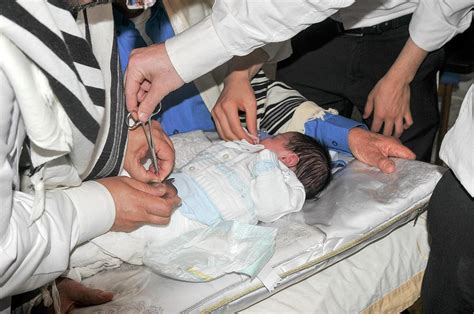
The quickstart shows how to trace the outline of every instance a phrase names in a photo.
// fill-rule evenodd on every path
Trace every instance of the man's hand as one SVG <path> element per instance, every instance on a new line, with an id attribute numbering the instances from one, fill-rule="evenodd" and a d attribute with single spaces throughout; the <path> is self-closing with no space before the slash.
<path id="1" fill-rule="evenodd" d="M 174 68 L 168 55 L 164 44 L 155 44 L 148 47 L 135 49 L 131 52 L 125 75 L 125 92 L 127 108 L 129 112 L 138 112 L 138 119 L 145 123 L 155 108 L 167 94 L 183 85 L 183 81 Z"/>
<path id="2" fill-rule="evenodd" d="M 169 223 L 172 212 L 176 208 L 181 204 L 181 199 L 177 196 L 176 191 L 173 187 L 167 184 L 155 183 L 157 184 L 147 184 L 128 177 L 111 177 L 98 180 L 98 182 L 105 186 L 111 194 L 115 203 L 116 213 L 114 224 L 111 230 L 116 231 L 130 232 L 140 227 L 145 224 L 153 224 L 164 225 Z"/>
<path id="3" fill-rule="evenodd" d="M 395 171 L 395 162 L 388 157 L 395 157 L 407 159 L 415 159 L 415 154 L 408 148 L 401 144 L 399 140 L 392 137 L 388 137 L 359 128 L 354 128 L 349 131 L 348 141 L 351 151 L 355 158 L 369 165 L 377 167 L 384 173 L 391 173 Z"/>
<path id="4" fill-rule="evenodd" d="M 369 94 L 365 108 L 363 118 L 366 119 L 373 113 L 373 120 L 371 128 L 372 132 L 379 132 L 383 123 L 384 127 L 383 134 L 387 136 L 394 136 L 399 138 L 405 129 L 409 128 L 413 123 L 410 107 L 410 86 L 408 81 L 399 81 L 386 76 L 378 82 Z"/>
<path id="5" fill-rule="evenodd" d="M 247 74 L 243 72 L 234 72 L 227 77 L 224 83 L 224 88 L 212 111 L 212 116 L 216 125 L 217 130 L 220 137 L 225 140 L 237 140 L 244 139 L 253 144 L 257 138 L 257 126 L 256 109 L 257 105 L 254 91 L 251 85 Z M 239 117 L 239 110 L 245 112 L 247 128 L 251 135 L 249 135 L 241 125 Z"/>
<path id="6" fill-rule="evenodd" d="M 230 67 L 230 72 L 227 76 L 224 82 L 224 88 L 211 113 L 220 137 L 225 140 L 237 140 L 244 139 L 251 143 L 258 141 L 257 134 L 257 119 L 256 115 L 257 107 L 254 91 L 250 83 L 251 80 L 261 68 L 263 64 L 269 57 L 263 49 L 257 49 L 245 57 L 233 57 Z M 240 125 L 239 110 L 245 112 L 246 116 L 246 123 L 248 132 Z"/>
<path id="7" fill-rule="evenodd" d="M 61 313 L 67 313 L 71 312 L 74 308 L 79 307 L 91 306 L 96 305 L 102 304 L 110 301 L 113 299 L 113 295 L 111 292 L 107 292 L 97 289 L 89 288 L 80 283 L 75 281 L 68 278 L 62 278 L 56 280 L 58 291 L 59 291 L 61 308 Z"/>
<path id="8" fill-rule="evenodd" d="M 383 134 L 389 136 L 393 134 L 396 137 L 400 137 L 404 130 L 411 126 L 413 123 L 409 105 L 410 99 L 410 84 L 414 78 L 420 65 L 427 56 L 428 52 L 419 47 L 409 38 L 395 61 L 384 77 L 380 80 L 369 94 L 363 116 L 366 120 L 373 112 L 374 116 L 371 131 L 378 132 L 384 123 L 384 129 Z"/>
<path id="9" fill-rule="evenodd" d="M 129 130 L 129 136 L 124 163 L 124 169 L 129 173 L 131 177 L 143 182 L 149 182 L 158 179 L 162 181 L 168 176 L 174 167 L 175 153 L 172 142 L 162 129 L 159 122 L 153 120 L 151 126 L 159 168 L 156 175 L 152 166 L 151 165 L 150 171 L 144 168 L 142 161 L 150 157 L 149 150 L 145 134 L 142 127 L 139 127 L 133 130 Z"/>

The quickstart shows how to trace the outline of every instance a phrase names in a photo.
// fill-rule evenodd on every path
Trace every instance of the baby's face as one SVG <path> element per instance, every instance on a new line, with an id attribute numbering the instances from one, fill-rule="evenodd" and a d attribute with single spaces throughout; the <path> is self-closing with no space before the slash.
<path id="1" fill-rule="evenodd" d="M 277 155 L 282 152 L 286 150 L 286 145 L 288 142 L 290 137 L 289 133 L 285 133 L 266 138 L 258 143 L 262 145 L 267 149 L 277 154 Z"/>
<path id="2" fill-rule="evenodd" d="M 266 138 L 258 143 L 262 145 L 267 149 L 275 153 L 279 158 L 286 155 L 292 151 L 289 151 L 287 147 L 286 147 L 293 134 L 292 133 L 294 132 L 285 132 L 287 133 L 282 133 L 275 136 L 270 137 Z"/>
<path id="3" fill-rule="evenodd" d="M 264 139 L 259 143 L 267 149 L 275 153 L 280 161 L 284 163 L 287 167 L 294 171 L 294 169 L 299 160 L 297 155 L 286 147 L 294 133 L 295 132 L 288 132 Z"/>

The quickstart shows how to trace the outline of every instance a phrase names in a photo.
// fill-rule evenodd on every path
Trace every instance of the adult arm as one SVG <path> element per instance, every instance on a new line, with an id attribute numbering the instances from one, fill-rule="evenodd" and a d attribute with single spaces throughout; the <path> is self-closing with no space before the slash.
<path id="1" fill-rule="evenodd" d="M 353 4 L 354 0 L 308 0 L 304 1 L 270 0 L 253 1 L 249 0 L 223 0 L 216 1 L 211 15 L 191 28 L 167 41 L 166 48 L 162 45 L 156 45 L 136 50 L 131 54 L 126 75 L 126 95 L 127 107 L 129 111 L 138 111 L 140 120 L 145 121 L 149 115 L 165 95 L 181 86 L 185 82 L 189 82 L 229 60 L 235 55 L 240 56 L 247 55 L 252 51 L 269 43 L 285 41 L 310 25 L 321 21 L 333 14 L 339 9 Z"/>
<path id="2" fill-rule="evenodd" d="M 412 151 L 403 145 L 395 138 L 378 134 L 367 130 L 365 125 L 350 119 L 337 115 L 326 112 L 323 117 L 310 120 L 305 123 L 305 134 L 314 137 L 321 143 L 330 149 L 340 152 L 352 154 L 357 159 L 367 164 L 378 168 L 385 173 L 390 173 L 395 171 L 395 163 L 389 157 L 394 157 L 408 159 L 414 159 L 415 155 Z"/>
<path id="3" fill-rule="evenodd" d="M 147 222 L 166 224 L 169 220 L 170 213 L 180 200 L 176 196 L 163 198 L 169 191 L 164 185 L 154 187 L 132 179 L 119 177 L 104 179 L 100 183 L 93 181 L 83 183 L 77 187 L 48 190 L 44 193 L 44 210 L 39 218 L 30 223 L 35 200 L 33 195 L 18 191 L 19 180 L 18 169 L 19 149 L 24 139 L 24 130 L 19 108 L 14 104 L 24 98 L 16 96 L 14 87 L 5 72 L 0 71 L 0 113 L 3 118 L 0 123 L 0 197 L 2 204 L 0 212 L 0 298 L 33 289 L 53 280 L 67 268 L 70 251 L 77 245 L 108 231 L 112 226 L 114 230 L 132 230 Z"/>
<path id="4" fill-rule="evenodd" d="M 423 61 L 429 52 L 439 48 L 457 34 L 463 31 L 469 26 L 472 19 L 472 0 L 446 0 L 442 1 L 422 0 L 415 11 L 410 24 L 410 36 L 395 62 L 384 76 L 369 93 L 363 117 L 367 118 L 373 114 L 372 131 L 378 132 L 384 124 L 383 135 L 399 137 L 404 131 L 414 123 L 410 111 L 410 85 Z"/>
<path id="5" fill-rule="evenodd" d="M 45 210 L 42 216 L 29 226 L 34 199 L 32 195 L 12 190 L 13 182 L 12 173 L 17 169 L 13 169 L 4 150 L 5 146 L 3 142 L 0 148 L 0 194 L 3 205 L 0 214 L 0 298 L 34 289 L 55 279 L 67 268 L 70 252 L 74 246 L 109 230 L 114 222 L 115 215 L 114 204 L 111 196 L 104 187 L 95 182 L 84 183 L 81 187 L 66 190 L 60 190 L 46 193 Z"/>
<path id="6" fill-rule="evenodd" d="M 29 222 L 34 200 L 32 195 L 11 190 L 11 183 L 7 171 L 2 171 L 1 176 L 2 202 L 8 205 L 2 208 L 1 216 L 0 251 L 2 258 L 0 262 L 0 298 L 34 289 L 55 279 L 67 268 L 70 253 L 74 247 L 111 229 L 117 231 L 131 231 L 146 223 L 161 224 L 168 224 L 171 211 L 179 204 L 179 199 L 162 198 L 169 191 L 163 187 L 154 187 L 129 178 L 121 177 L 102 179 L 99 183 L 94 181 L 84 182 L 78 187 L 47 192 L 44 214 L 30 226 Z M 10 170 L 3 159 L 2 170 Z"/>
<path id="7" fill-rule="evenodd" d="M 245 57 L 234 56 L 229 62 L 230 69 L 228 74 L 224 80 L 223 89 L 218 99 L 211 112 L 213 118 L 220 137 L 225 140 L 237 140 L 244 139 L 251 143 L 257 142 L 257 125 L 256 108 L 257 104 L 254 91 L 251 85 L 251 81 L 264 64 L 273 64 L 276 70 L 276 63 L 290 56 L 291 54 L 291 44 L 288 40 L 282 43 L 274 43 L 255 50 Z M 245 113 L 247 131 L 243 128 L 240 122 L 239 111 Z"/>
<path id="8" fill-rule="evenodd" d="M 255 160 L 249 166 L 253 178 L 250 185 L 251 195 L 255 205 L 257 220 L 265 222 L 271 222 L 276 220 L 284 215 L 301 210 L 305 199 L 305 192 L 303 186 L 292 172 L 288 169 L 282 169 L 276 155 L 270 151 L 265 149 L 259 152 Z"/>
<path id="9" fill-rule="evenodd" d="M 212 14 L 194 27 L 167 41 L 166 46 L 172 62 L 182 79 L 188 82 L 200 76 L 216 66 L 225 62 L 233 56 L 243 56 L 258 48 L 270 43 L 285 41 L 307 27 L 323 20 L 335 13 L 339 9 L 350 5 L 355 1 L 347 0 L 308 0 L 304 1 L 270 0 L 253 1 L 223 0 L 214 3 Z M 190 56 L 181 49 L 197 46 L 197 50 L 193 50 L 193 57 L 200 61 L 195 63 L 193 67 L 189 67 L 186 63 L 182 63 Z"/>
<path id="10" fill-rule="evenodd" d="M 409 38 L 395 62 L 386 74 L 377 83 L 368 96 L 363 116 L 366 120 L 373 112 L 373 120 L 371 128 L 372 132 L 378 132 L 384 124 L 383 135 L 390 136 L 400 137 L 404 130 L 410 127 L 413 123 L 412 116 L 410 110 L 410 85 L 419 67 L 427 55 L 427 51 L 420 48 Z"/>

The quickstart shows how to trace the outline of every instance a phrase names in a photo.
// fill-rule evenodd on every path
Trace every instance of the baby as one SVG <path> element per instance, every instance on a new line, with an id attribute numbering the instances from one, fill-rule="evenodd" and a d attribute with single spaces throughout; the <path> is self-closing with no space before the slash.
<path id="1" fill-rule="evenodd" d="M 154 226 L 146 225 L 131 233 L 123 233 L 109 232 L 76 249 L 71 256 L 71 266 L 82 277 L 88 276 L 117 262 L 125 261 L 134 264 L 141 264 L 142 252 L 147 241 L 159 241 L 163 243 L 177 237 L 186 232 L 225 220 L 232 220 L 255 225 L 258 221 L 271 222 L 287 214 L 300 211 L 306 198 L 312 198 L 326 186 L 331 178 L 330 159 L 327 150 L 311 137 L 295 132 L 286 132 L 263 140 L 255 146 L 245 141 L 226 142 L 222 141 L 210 143 L 189 162 L 171 175 L 183 204 L 173 213 L 170 223 L 165 226 Z M 89 265 L 94 265 L 92 270 Z"/>

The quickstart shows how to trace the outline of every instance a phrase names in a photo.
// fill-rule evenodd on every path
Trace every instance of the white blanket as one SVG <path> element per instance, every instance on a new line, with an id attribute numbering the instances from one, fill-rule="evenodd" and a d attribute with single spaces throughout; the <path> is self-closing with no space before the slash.
<path id="1" fill-rule="evenodd" d="M 85 309 L 84 312 L 95 310 L 100 311 L 132 309 L 140 314 L 154 309 L 166 312 L 193 312 L 219 310 L 229 312 L 241 310 L 271 295 L 265 286 L 275 286 L 277 291 L 282 289 L 316 273 L 354 253 L 369 244 L 407 222 L 423 210 L 442 172 L 440 167 L 415 161 L 396 160 L 397 172 L 387 175 L 374 168 L 368 167 L 356 161 L 349 164 L 347 168 L 338 173 L 333 181 L 319 200 L 307 202 L 302 212 L 290 215 L 270 225 L 279 228 L 275 254 L 264 270 L 266 275 L 252 280 L 236 274 L 227 275 L 209 283 L 186 283 L 155 275 L 142 268 L 121 268 L 96 275 L 85 281 L 89 285 L 117 293 L 117 297 L 111 304 Z M 399 259 L 402 264 L 406 263 L 409 274 L 399 277 L 405 279 L 422 269 L 423 264 L 416 252 L 418 245 L 413 237 L 413 243 L 402 243 L 398 255 L 403 254 L 403 248 L 409 249 L 405 259 Z M 367 267 L 380 270 L 377 263 L 378 249 L 368 255 Z M 357 310 L 363 309 L 372 300 L 362 299 L 364 295 L 361 291 Z M 346 280 L 339 275 L 322 283 L 328 285 L 337 280 Z M 417 258 L 415 267 L 411 268 L 413 258 Z M 386 253 L 392 253 L 392 248 L 388 247 Z M 412 239 L 409 235 L 403 241 Z M 328 271 L 333 275 L 338 271 Z"/>

